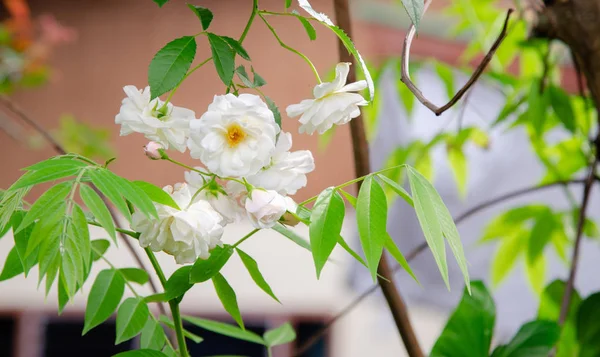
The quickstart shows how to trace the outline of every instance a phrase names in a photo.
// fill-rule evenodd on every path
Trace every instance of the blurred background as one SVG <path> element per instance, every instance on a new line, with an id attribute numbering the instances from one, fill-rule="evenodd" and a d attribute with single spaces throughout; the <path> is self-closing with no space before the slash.
<path id="1" fill-rule="evenodd" d="M 110 167 L 118 174 L 133 180 L 143 179 L 161 186 L 183 181 L 183 172 L 169 163 L 148 160 L 141 149 L 146 142 L 142 135 L 120 136 L 113 119 L 119 109 L 125 85 L 147 86 L 147 66 L 157 50 L 174 38 L 198 31 L 198 22 L 182 0 L 172 0 L 160 10 L 151 0 L 4 0 L 0 8 L 0 92 L 71 150 L 101 160 L 117 157 Z M 487 129 L 507 102 L 499 86 L 482 80 L 469 93 L 462 104 L 438 118 L 409 97 L 398 79 L 396 62 L 401 53 L 403 39 L 410 20 L 397 0 L 350 0 L 355 44 L 377 75 L 378 102 L 364 111 L 369 131 L 373 170 L 385 166 L 396 149 L 418 140 L 428 143 L 438 132 L 462 126 L 481 127 L 487 133 L 484 140 L 463 148 L 469 163 L 469 175 L 462 192 L 447 160 L 446 148 L 441 144 L 414 165 L 434 182 L 452 213 L 457 215 L 488 198 L 537 183 L 545 171 L 532 151 L 523 130 Z M 295 343 L 274 349 L 274 356 L 332 357 L 401 356 L 405 353 L 384 300 L 377 291 L 334 324 L 325 336 L 307 349 L 302 348 L 328 321 L 372 284 L 367 271 L 336 248 L 332 263 L 325 268 L 321 280 L 316 281 L 311 255 L 273 232 L 265 232 L 244 244 L 253 255 L 283 304 L 276 304 L 254 286 L 236 257 L 223 270 L 236 291 L 243 316 L 252 330 L 259 332 L 290 320 L 299 335 Z M 38 291 L 35 277 L 20 277 L 0 283 L 0 357 L 109 356 L 137 345 L 136 339 L 114 346 L 114 319 L 81 338 L 87 288 L 61 316 L 56 315 L 56 296 Z M 451 2 L 439 0 L 428 10 L 412 49 L 413 75 L 422 91 L 435 103 L 442 104 L 469 76 L 469 64 L 480 58 L 474 50 L 465 61 L 465 49 L 476 36 L 476 31 L 451 32 L 459 15 L 447 10 Z M 452 291 L 447 290 L 428 251 L 411 263 L 421 286 L 401 272 L 397 274 L 400 291 L 407 298 L 416 332 L 426 351 L 430 349 L 463 291 L 458 267 L 451 265 Z M 266 27 L 255 23 L 244 45 L 252 57 L 255 70 L 268 82 L 264 90 L 282 109 L 310 95 L 315 84 L 311 71 L 300 58 L 278 46 Z M 344 125 L 325 137 L 297 135 L 298 121 L 283 116 L 283 130 L 294 133 L 294 150 L 309 149 L 314 153 L 317 169 L 309 175 L 309 185 L 295 196 L 298 202 L 354 177 L 349 127 Z M 7 111 L 0 109 L 0 188 L 6 188 L 21 175 L 20 169 L 55 154 L 41 137 Z M 484 227 L 498 213 L 519 203 L 543 201 L 559 208 L 566 204 L 559 191 L 553 189 L 488 209 L 459 225 L 474 279 L 488 280 L 494 245 L 476 244 Z M 496 339 L 509 338 L 520 324 L 536 315 L 537 299 L 520 265 L 494 293 L 498 310 Z M 281 37 L 307 55 L 322 75 L 330 73 L 338 58 L 337 38 L 324 28 L 318 28 L 318 40 L 310 42 L 300 23 L 284 17 L 273 17 L 271 21 Z M 222 85 L 213 68 L 204 67 L 183 84 L 173 99 L 173 104 L 193 109 L 199 117 Z M 238 37 L 252 8 L 249 0 L 200 0 L 196 3 L 209 8 L 216 14 L 211 30 L 222 35 Z M 260 346 L 216 335 L 190 326 L 189 330 L 205 338 L 203 343 L 190 346 L 193 356 L 225 355 L 266 356 Z M 424 240 L 412 208 L 398 201 L 390 214 L 389 231 L 406 254 Z M 196 286 L 182 304 L 184 313 L 229 321 L 210 285 Z M 597 254 L 585 243 L 578 287 L 582 292 L 600 288 L 588 267 Z M 564 264 L 551 257 L 543 281 L 565 276 Z M 127 250 L 111 247 L 107 256 L 118 265 L 133 266 Z M 566 90 L 575 91 L 576 83 L 569 61 L 565 61 L 561 83 Z M 348 214 L 344 233 L 359 251 L 352 213 Z M 226 241 L 231 243 L 251 229 L 246 223 L 227 231 Z M 313 7 L 333 17 L 333 3 L 329 0 L 312 0 Z M 276 11 L 283 10 L 283 0 L 260 0 L 260 8 Z M 13 242 L 7 237 L 0 241 L 0 261 L 4 261 Z M 482 20 L 478 25 L 490 30 L 492 41 L 498 31 L 498 22 Z M 169 272 L 177 269 L 170 256 L 159 257 Z M 500 18 L 512 1 L 494 3 Z M 210 48 L 199 43 L 197 58 L 210 56 Z M 175 158 L 193 166 L 197 164 L 186 155 L 173 154 Z M 598 212 L 598 197 L 594 195 L 589 212 Z M 100 230 L 92 231 L 97 238 L 105 234 Z M 308 237 L 307 230 L 298 228 L 298 233 Z"/>

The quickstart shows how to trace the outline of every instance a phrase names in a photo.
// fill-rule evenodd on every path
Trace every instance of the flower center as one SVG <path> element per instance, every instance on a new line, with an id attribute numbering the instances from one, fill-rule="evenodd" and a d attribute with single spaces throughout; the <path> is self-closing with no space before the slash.
<path id="1" fill-rule="evenodd" d="M 245 138 L 247 135 L 242 128 L 242 127 L 237 124 L 231 124 L 227 129 L 226 137 L 229 147 L 233 148 L 240 144 Z"/>

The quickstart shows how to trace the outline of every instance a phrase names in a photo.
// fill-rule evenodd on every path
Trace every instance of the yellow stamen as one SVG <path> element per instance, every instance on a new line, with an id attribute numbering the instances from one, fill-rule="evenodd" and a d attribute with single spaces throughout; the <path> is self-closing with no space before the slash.
<path id="1" fill-rule="evenodd" d="M 231 148 L 235 147 L 241 143 L 245 138 L 247 134 L 244 131 L 238 124 L 231 124 L 227 129 L 226 137 L 228 144 Z"/>

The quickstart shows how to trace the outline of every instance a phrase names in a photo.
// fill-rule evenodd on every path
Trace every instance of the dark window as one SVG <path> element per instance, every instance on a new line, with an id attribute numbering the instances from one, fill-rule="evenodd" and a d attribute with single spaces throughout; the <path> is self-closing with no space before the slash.
<path id="1" fill-rule="evenodd" d="M 115 322 L 108 322 L 98 326 L 88 332 L 85 336 L 81 336 L 83 326 L 83 322 L 73 321 L 62 321 L 50 321 L 46 327 L 44 357 L 107 357 L 131 349 L 131 341 L 126 341 L 116 346 L 114 345 L 115 339 Z"/>
<path id="2" fill-rule="evenodd" d="M 266 351 L 264 346 L 254 343 L 240 340 L 208 331 L 196 326 L 186 324 L 185 327 L 189 331 L 202 337 L 205 340 L 200 344 L 196 344 L 190 341 L 188 344 L 188 348 L 191 355 L 197 357 L 203 356 L 226 355 L 241 355 L 251 357 L 266 357 Z M 261 336 L 265 331 L 264 325 L 258 325 L 246 324 L 246 329 L 256 333 Z"/>
<path id="3" fill-rule="evenodd" d="M 296 345 L 300 346 L 323 328 L 324 324 L 321 322 L 299 322 L 296 326 L 297 339 Z M 327 355 L 326 340 L 327 336 L 326 335 L 322 338 L 310 348 L 299 357 L 326 357 Z"/>
<path id="4" fill-rule="evenodd" d="M 10 317 L 0 317 L 0 356 L 12 356 L 13 352 L 14 335 L 15 323 L 14 319 Z"/>

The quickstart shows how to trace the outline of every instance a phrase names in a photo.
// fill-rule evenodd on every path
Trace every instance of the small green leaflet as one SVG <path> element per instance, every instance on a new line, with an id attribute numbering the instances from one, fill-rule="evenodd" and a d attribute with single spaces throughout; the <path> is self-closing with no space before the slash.
<path id="1" fill-rule="evenodd" d="M 304 238 L 297 234 L 292 230 L 278 222 L 271 228 L 289 239 L 296 244 L 305 249 L 311 252 L 310 243 L 305 240 Z"/>
<path id="2" fill-rule="evenodd" d="M 249 255 L 238 248 L 235 248 L 238 254 L 244 265 L 248 271 L 256 285 L 275 300 L 278 302 L 280 302 L 273 292 L 271 288 L 264 278 L 258 267 L 257 262 Z"/>
<path id="3" fill-rule="evenodd" d="M 385 194 L 378 182 L 372 176 L 368 176 L 364 181 L 361 186 L 357 200 L 356 214 L 359 236 L 369 270 L 374 281 L 376 280 L 379 261 L 382 255 L 385 243 L 387 220 L 387 202 Z"/>
<path id="4" fill-rule="evenodd" d="M 99 170 L 90 170 L 88 174 L 91 178 L 92 182 L 117 208 L 122 215 L 129 221 L 131 221 L 131 214 L 128 207 L 123 198 L 121 193 L 118 188 L 110 177 L 106 175 L 105 171 Z"/>
<path id="5" fill-rule="evenodd" d="M 149 349 L 141 349 L 139 350 L 135 350 L 123 352 L 113 356 L 114 357 L 170 357 L 165 354 L 161 352 Z M 162 1 L 160 0 L 154 0 L 155 2 L 158 1 Z"/>
<path id="6" fill-rule="evenodd" d="M 203 338 L 185 329 L 182 331 L 184 332 L 184 336 L 196 343 L 201 343 L 203 340 Z M 173 330 L 175 330 L 175 326 L 172 320 L 169 318 L 163 315 L 161 315 L 159 319 L 161 322 Z"/>
<path id="7" fill-rule="evenodd" d="M 9 253 L 4 263 L 4 266 L 0 275 L 0 282 L 10 279 L 23 273 L 23 267 L 17 251 L 16 247 L 13 247 Z"/>
<path id="8" fill-rule="evenodd" d="M 574 290 L 571 296 L 568 316 L 563 326 L 560 338 L 556 346 L 557 352 L 556 357 L 566 357 L 577 356 L 580 349 L 577 339 L 576 332 L 576 320 L 580 305 L 582 300 L 578 292 Z M 565 287 L 565 281 L 555 280 L 546 287 L 540 297 L 540 301 L 537 318 L 539 320 L 544 320 L 557 321 L 559 318 Z M 600 349 L 596 352 L 600 352 Z"/>
<path id="9" fill-rule="evenodd" d="M 419 24 L 424 12 L 424 0 L 402 0 L 402 3 L 416 30 L 418 30 Z"/>
<path id="10" fill-rule="evenodd" d="M 146 271 L 139 268 L 122 268 L 118 270 L 121 273 L 125 280 L 136 283 L 142 285 L 146 284 L 149 280 L 149 277 L 147 272 Z"/>
<path id="11" fill-rule="evenodd" d="M 493 352 L 491 357 L 520 357 L 524 356 L 531 357 L 547 357 L 550 352 L 558 340 L 560 332 L 560 328 L 555 321 L 542 321 L 538 320 L 527 323 L 521 327 L 514 337 L 508 344 L 498 346 Z"/>
<path id="12" fill-rule="evenodd" d="M 577 311 L 576 323 L 577 339 L 580 345 L 580 352 L 579 356 L 586 357 L 598 356 L 600 353 L 600 346 L 598 343 L 598 336 L 600 336 L 600 327 L 598 323 L 598 319 L 600 316 L 600 293 L 594 293 L 586 298 L 581 304 L 578 313 Z"/>
<path id="13" fill-rule="evenodd" d="M 418 172 L 410 166 L 406 166 L 413 200 L 415 205 L 415 210 L 427 242 L 433 254 L 443 279 L 449 289 L 448 270 L 445 252 L 445 246 L 444 237 L 446 238 L 461 270 L 468 290 L 470 287 L 470 281 L 468 273 L 467 263 L 461 241 L 458 232 L 451 215 L 434 187 Z"/>
<path id="14" fill-rule="evenodd" d="M 226 41 L 233 50 L 244 59 L 250 61 L 252 61 L 251 60 L 247 52 L 244 48 L 236 39 L 229 37 L 225 36 L 221 36 L 222 39 Z"/>
<path id="15" fill-rule="evenodd" d="M 112 313 L 116 310 L 123 295 L 125 286 L 125 281 L 122 276 L 115 269 L 108 269 L 100 272 L 96 278 L 89 293 L 85 315 L 85 321 L 83 331 L 83 335 L 110 317 Z"/>
<path id="16" fill-rule="evenodd" d="M 59 166 L 52 166 L 33 171 L 29 171 L 11 186 L 11 190 L 22 188 L 60 179 L 70 176 L 76 175 L 81 170 L 81 166 L 65 165 Z M 77 161 L 65 160 L 61 160 L 60 161 L 71 162 L 75 162 Z"/>
<path id="17" fill-rule="evenodd" d="M 39 197 L 31 207 L 15 232 L 17 233 L 32 223 L 37 219 L 54 211 L 63 204 L 72 187 L 72 183 L 68 182 L 64 182 L 56 185 L 51 188 Z"/>
<path id="18" fill-rule="evenodd" d="M 176 270 L 167 281 L 165 285 L 165 300 L 168 301 L 177 298 L 182 295 L 190 289 L 194 285 L 190 281 L 190 272 L 193 266 L 185 266 Z"/>
<path id="19" fill-rule="evenodd" d="M 151 0 L 153 1 L 160 7 L 161 7 L 169 1 L 170 0 Z"/>
<path id="20" fill-rule="evenodd" d="M 196 6 L 188 3 L 187 6 L 194 12 L 201 22 L 203 30 L 207 30 L 209 27 L 213 19 L 213 13 L 207 8 L 200 6 Z"/>
<path id="21" fill-rule="evenodd" d="M 233 74 L 235 69 L 235 52 L 222 37 L 208 32 L 207 35 L 211 49 L 213 61 L 218 75 L 226 86 L 230 85 L 233 78 Z"/>
<path id="22" fill-rule="evenodd" d="M 304 28 L 310 40 L 312 41 L 316 40 L 317 36 L 315 28 L 312 25 L 307 19 L 301 16 L 296 16 L 296 18 L 300 21 Z"/>
<path id="23" fill-rule="evenodd" d="M 269 108 L 273 113 L 275 121 L 279 127 L 280 129 L 282 124 L 281 119 L 281 115 L 279 110 L 277 106 L 270 97 L 266 96 L 264 98 Z"/>
<path id="24" fill-rule="evenodd" d="M 292 326 L 288 321 L 280 326 L 274 329 L 264 332 L 264 339 L 268 347 L 272 347 L 289 343 L 296 339 L 296 334 Z"/>
<path id="25" fill-rule="evenodd" d="M 420 283 L 410 267 L 406 259 L 393 240 L 390 235 L 386 231 L 386 234 L 384 246 L 385 248 L 405 271 L 418 283 Z"/>
<path id="26" fill-rule="evenodd" d="M 466 197 L 467 191 L 468 169 L 467 164 L 467 160 L 463 152 L 461 147 L 450 146 L 447 151 L 448 158 L 453 174 L 457 184 L 458 190 L 462 198 Z"/>
<path id="27" fill-rule="evenodd" d="M 494 259 L 493 257 L 491 272 L 492 285 L 496 287 L 500 284 L 512 269 L 519 258 L 525 250 L 529 233 L 526 231 L 520 230 L 503 238 L 499 244 Z"/>
<path id="28" fill-rule="evenodd" d="M 345 212 L 344 202 L 341 196 L 336 191 L 334 187 L 330 187 L 321 192 L 314 205 L 312 211 L 309 228 L 310 242 L 317 275 L 318 279 L 324 266 L 337 243 L 337 237 L 340 236 Z"/>
<path id="29" fill-rule="evenodd" d="M 197 260 L 191 269 L 189 277 L 189 283 L 200 283 L 208 280 L 215 276 L 223 267 L 227 262 L 233 253 L 233 249 L 231 245 L 224 245 L 221 247 L 218 246 L 211 251 L 209 258 L 205 260 L 201 259 Z"/>
<path id="30" fill-rule="evenodd" d="M 184 36 L 170 42 L 157 52 L 150 64 L 148 72 L 148 80 L 151 90 L 151 99 L 155 98 L 175 88 L 183 79 L 190 67 L 195 57 L 197 45 L 194 36 Z"/>
<path id="31" fill-rule="evenodd" d="M 401 197 L 409 204 L 414 207 L 414 203 L 413 200 L 408 192 L 401 186 L 386 176 L 381 174 L 376 175 L 380 179 L 395 192 Z"/>
<path id="32" fill-rule="evenodd" d="M 180 208 L 170 195 L 166 192 L 160 188 L 150 183 L 142 181 L 132 181 L 133 185 L 137 186 L 140 189 L 154 202 L 174 208 L 180 210 Z"/>
<path id="33" fill-rule="evenodd" d="M 238 305 L 236 295 L 234 291 L 225 278 L 220 274 L 216 274 L 212 279 L 213 284 L 215 288 L 217 294 L 225 309 L 232 317 L 238 324 L 242 329 L 245 329 L 244 325 Z"/>
<path id="34" fill-rule="evenodd" d="M 292 1 L 293 0 L 285 0 L 285 9 L 287 9 L 291 7 Z"/>
<path id="35" fill-rule="evenodd" d="M 142 330 L 149 316 L 149 310 L 147 305 L 142 298 L 131 297 L 125 300 L 118 309 L 116 323 L 116 338 L 115 345 L 130 339 L 138 335 Z"/>
<path id="36" fill-rule="evenodd" d="M 110 212 L 98 194 L 91 188 L 85 185 L 80 185 L 79 190 L 80 196 L 82 200 L 98 222 L 105 230 L 111 237 L 116 245 L 116 236 L 115 225 L 112 219 Z"/>
<path id="37" fill-rule="evenodd" d="M 445 64 L 440 62 L 435 62 L 435 69 L 438 76 L 442 81 L 444 85 L 446 90 L 447 100 L 453 99 L 455 93 L 454 86 L 454 75 L 453 70 L 449 66 Z M 419 0 L 403 0 L 403 2 L 419 2 Z M 424 3 L 420 1 L 421 5 Z"/>
<path id="38" fill-rule="evenodd" d="M 183 320 L 202 328 L 212 332 L 231 337 L 237 339 L 264 345 L 265 343 L 263 339 L 258 335 L 254 332 L 242 329 L 236 326 L 216 321 L 187 316 L 182 316 Z"/>
<path id="39" fill-rule="evenodd" d="M 92 256 L 92 260 L 95 261 L 99 260 L 104 254 L 108 249 L 110 247 L 110 243 L 108 240 L 102 239 L 97 239 L 99 240 L 95 240 L 91 241 Z"/>
<path id="40" fill-rule="evenodd" d="M 140 348 L 144 349 L 159 350 L 163 348 L 166 343 L 166 335 L 161 325 L 153 319 L 154 318 L 149 317 L 146 322 L 146 323 L 141 331 L 140 344 Z"/>
<path id="41" fill-rule="evenodd" d="M 567 93 L 562 89 L 558 87 L 554 86 L 550 86 L 546 89 L 549 93 L 550 99 L 550 103 L 552 108 L 559 120 L 567 130 L 574 134 L 575 134 L 576 130 L 576 126 L 574 110 L 572 106 L 571 101 Z"/>

